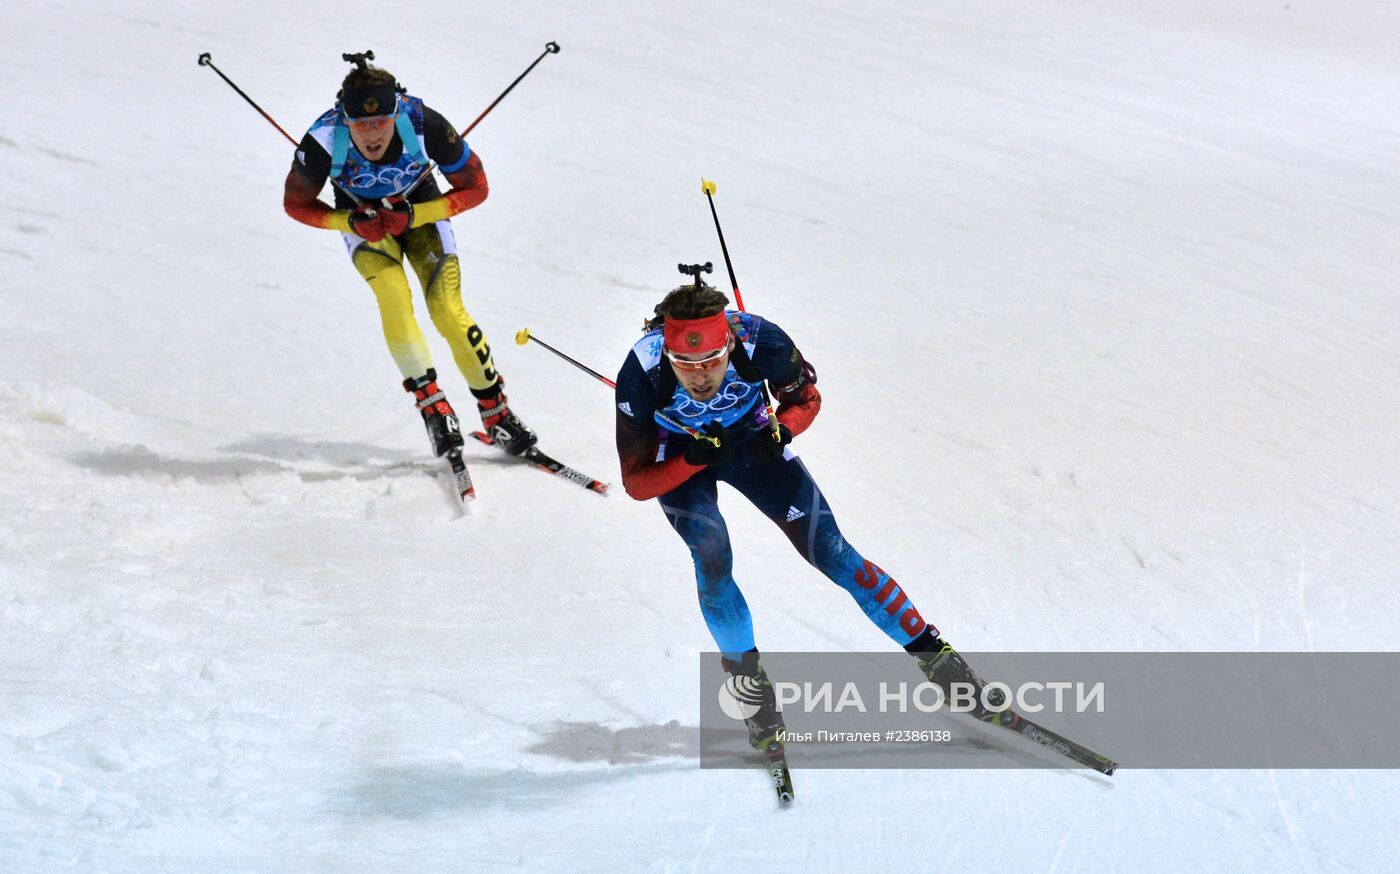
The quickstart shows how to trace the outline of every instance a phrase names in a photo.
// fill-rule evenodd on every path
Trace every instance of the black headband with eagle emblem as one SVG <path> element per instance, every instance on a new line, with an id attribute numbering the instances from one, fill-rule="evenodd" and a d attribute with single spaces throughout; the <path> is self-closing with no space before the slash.
<path id="1" fill-rule="evenodd" d="M 397 89 L 392 85 L 374 85 L 347 89 L 341 96 L 341 105 L 346 117 L 352 119 L 393 114 L 397 99 Z"/>

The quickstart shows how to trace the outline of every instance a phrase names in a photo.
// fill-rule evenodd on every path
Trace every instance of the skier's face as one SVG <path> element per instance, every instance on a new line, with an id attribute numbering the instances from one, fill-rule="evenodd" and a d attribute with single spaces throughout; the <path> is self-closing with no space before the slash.
<path id="1" fill-rule="evenodd" d="M 692 398 L 699 401 L 706 401 L 714 397 L 721 385 L 728 366 L 730 348 L 728 346 L 717 354 L 713 351 L 706 353 L 690 353 L 668 352 L 668 358 L 679 383 Z"/>
<path id="2" fill-rule="evenodd" d="M 372 161 L 377 160 L 383 156 L 390 144 L 395 133 L 394 114 L 349 120 L 347 124 L 352 140 L 358 151 L 366 158 Z"/>

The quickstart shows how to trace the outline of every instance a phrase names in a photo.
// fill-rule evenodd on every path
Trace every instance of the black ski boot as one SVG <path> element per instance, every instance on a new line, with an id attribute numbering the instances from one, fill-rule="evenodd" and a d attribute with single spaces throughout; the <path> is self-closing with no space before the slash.
<path id="1" fill-rule="evenodd" d="M 756 712 L 744 719 L 749 731 L 751 745 L 757 750 L 767 753 L 775 743 L 780 751 L 783 746 L 777 735 L 785 729 L 781 714 L 778 709 L 774 689 L 762 666 L 758 663 L 758 652 L 754 650 L 743 654 L 741 661 L 737 662 L 727 659 L 722 660 L 725 670 L 735 678 L 734 683 L 743 703 L 757 706 Z"/>
<path id="2" fill-rule="evenodd" d="M 983 702 L 984 683 L 955 649 L 929 630 L 905 648 L 918 660 L 918 665 L 930 682 L 941 687 L 951 704 L 953 693 L 952 684 L 970 684 L 975 690 L 976 700 L 972 715 L 981 721 L 999 724 L 1004 717 L 1009 718 L 1014 715 L 1006 705 L 1005 696 L 1000 689 L 993 689 L 985 696 L 992 709 L 988 709 Z"/>
<path id="3" fill-rule="evenodd" d="M 537 435 L 519 419 L 509 407 L 507 397 L 503 390 L 503 378 L 498 377 L 496 384 L 489 389 L 481 391 L 473 390 L 473 394 L 476 398 L 484 430 L 492 440 L 512 455 L 520 455 L 537 443 Z"/>
<path id="4" fill-rule="evenodd" d="M 436 383 L 436 371 L 430 367 L 424 376 L 405 380 L 403 384 L 405 389 L 413 395 L 425 423 L 433 453 L 439 458 L 462 447 L 464 443 L 459 422 L 453 409 Z"/>

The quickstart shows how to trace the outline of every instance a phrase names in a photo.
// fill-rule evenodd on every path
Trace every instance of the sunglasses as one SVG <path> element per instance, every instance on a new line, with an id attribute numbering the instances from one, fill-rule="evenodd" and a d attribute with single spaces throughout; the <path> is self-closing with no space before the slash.
<path id="1" fill-rule="evenodd" d="M 669 349 L 665 351 L 665 355 L 677 370 L 688 372 L 698 372 L 715 368 L 725 361 L 730 351 L 728 345 L 698 360 L 692 360 L 680 359 Z"/>

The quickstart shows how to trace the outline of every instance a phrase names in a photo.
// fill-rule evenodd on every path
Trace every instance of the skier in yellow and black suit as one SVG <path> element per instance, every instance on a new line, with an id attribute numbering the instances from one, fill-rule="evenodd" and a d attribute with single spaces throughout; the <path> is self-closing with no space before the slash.
<path id="1" fill-rule="evenodd" d="M 446 340 L 477 402 L 485 430 L 509 452 L 520 454 L 536 442 L 536 436 L 510 409 L 485 336 L 463 306 L 457 249 L 449 218 L 484 202 L 489 192 L 482 162 L 444 117 L 403 91 L 391 73 L 362 63 L 345 77 L 337 104 L 314 123 L 300 143 L 285 184 L 284 207 L 289 215 L 307 226 L 341 231 L 354 265 L 376 294 L 387 345 L 422 413 L 434 452 L 440 456 L 463 444 L 457 417 L 438 386 L 427 344 L 415 318 L 411 292 L 403 265 L 405 255 L 421 283 L 433 325 Z M 453 188 L 443 195 L 431 174 L 430 162 L 435 162 Z M 335 209 L 317 199 L 328 178 L 335 183 Z"/>

